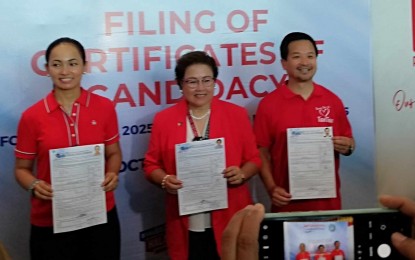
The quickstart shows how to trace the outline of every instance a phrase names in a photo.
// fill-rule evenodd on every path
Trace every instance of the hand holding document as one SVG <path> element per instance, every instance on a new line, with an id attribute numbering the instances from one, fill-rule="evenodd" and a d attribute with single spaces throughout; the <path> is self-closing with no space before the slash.
<path id="1" fill-rule="evenodd" d="M 104 144 L 97 144 L 58 149 L 49 150 L 51 171 L 51 179 L 54 196 L 52 201 L 54 228 L 54 233 L 58 233 L 72 231 L 100 224 L 107 222 L 105 193 L 101 186 L 105 173 L 104 148 Z"/>
<path id="2" fill-rule="evenodd" d="M 175 148 L 176 156 L 177 177 L 183 182 L 183 188 L 178 190 L 179 208 L 180 215 L 184 215 L 197 213 L 226 208 L 228 207 L 227 192 L 227 182 L 222 173 L 225 168 L 225 151 L 224 138 L 216 138 L 207 140 L 177 144 Z"/>
<path id="3" fill-rule="evenodd" d="M 289 183 L 290 193 L 293 199 L 336 198 L 335 166 L 334 163 L 334 149 L 332 139 L 332 127 L 311 127 L 309 128 L 291 128 L 287 129 L 288 156 L 289 168 Z"/>

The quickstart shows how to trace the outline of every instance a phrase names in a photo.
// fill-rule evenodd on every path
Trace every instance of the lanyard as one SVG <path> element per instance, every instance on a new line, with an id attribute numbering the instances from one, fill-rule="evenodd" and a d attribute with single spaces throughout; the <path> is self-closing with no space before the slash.
<path id="1" fill-rule="evenodd" d="M 205 132 L 204 136 L 199 136 L 195 125 L 193 120 L 191 116 L 189 111 L 188 110 L 187 115 L 188 119 L 193 133 L 194 137 L 192 141 L 196 141 L 207 140 L 209 139 L 210 119 L 210 116 L 209 116 Z"/>

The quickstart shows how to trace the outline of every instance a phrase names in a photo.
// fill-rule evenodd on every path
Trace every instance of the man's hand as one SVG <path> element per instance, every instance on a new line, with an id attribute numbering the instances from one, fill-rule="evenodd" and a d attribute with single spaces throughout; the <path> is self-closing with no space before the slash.
<path id="1" fill-rule="evenodd" d="M 413 218 L 413 223 L 415 223 L 415 202 L 405 197 L 394 196 L 382 195 L 380 198 L 380 202 L 385 206 L 389 208 L 396 209 L 400 210 L 403 213 Z M 391 238 L 393 246 L 404 256 L 411 260 L 415 260 L 415 240 L 407 237 L 401 234 L 402 233 L 395 232 Z"/>
<path id="2" fill-rule="evenodd" d="M 260 224 L 264 217 L 265 211 L 263 204 L 256 204 L 254 205 L 249 205 L 235 214 L 228 224 L 222 235 L 222 260 L 256 260 L 259 256 L 259 249 L 258 240 Z"/>

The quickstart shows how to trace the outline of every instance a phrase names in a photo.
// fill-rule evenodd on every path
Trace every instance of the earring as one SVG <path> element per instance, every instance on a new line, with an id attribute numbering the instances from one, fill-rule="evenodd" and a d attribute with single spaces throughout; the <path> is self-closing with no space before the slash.
<path id="1" fill-rule="evenodd" d="M 180 93 L 183 94 L 183 90 L 181 89 L 180 88 Z"/>
<path id="2" fill-rule="evenodd" d="M 86 74 L 88 73 L 84 71 L 82 74 Z"/>

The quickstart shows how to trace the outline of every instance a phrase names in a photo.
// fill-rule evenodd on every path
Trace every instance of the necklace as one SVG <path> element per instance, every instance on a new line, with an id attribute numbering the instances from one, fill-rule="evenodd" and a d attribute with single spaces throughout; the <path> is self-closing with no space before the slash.
<path id="1" fill-rule="evenodd" d="M 192 118 L 198 120 L 200 120 L 206 117 L 206 116 L 210 114 L 210 109 L 208 109 L 208 111 L 203 115 L 199 117 L 193 115 L 193 113 L 191 109 L 189 111 Z"/>

